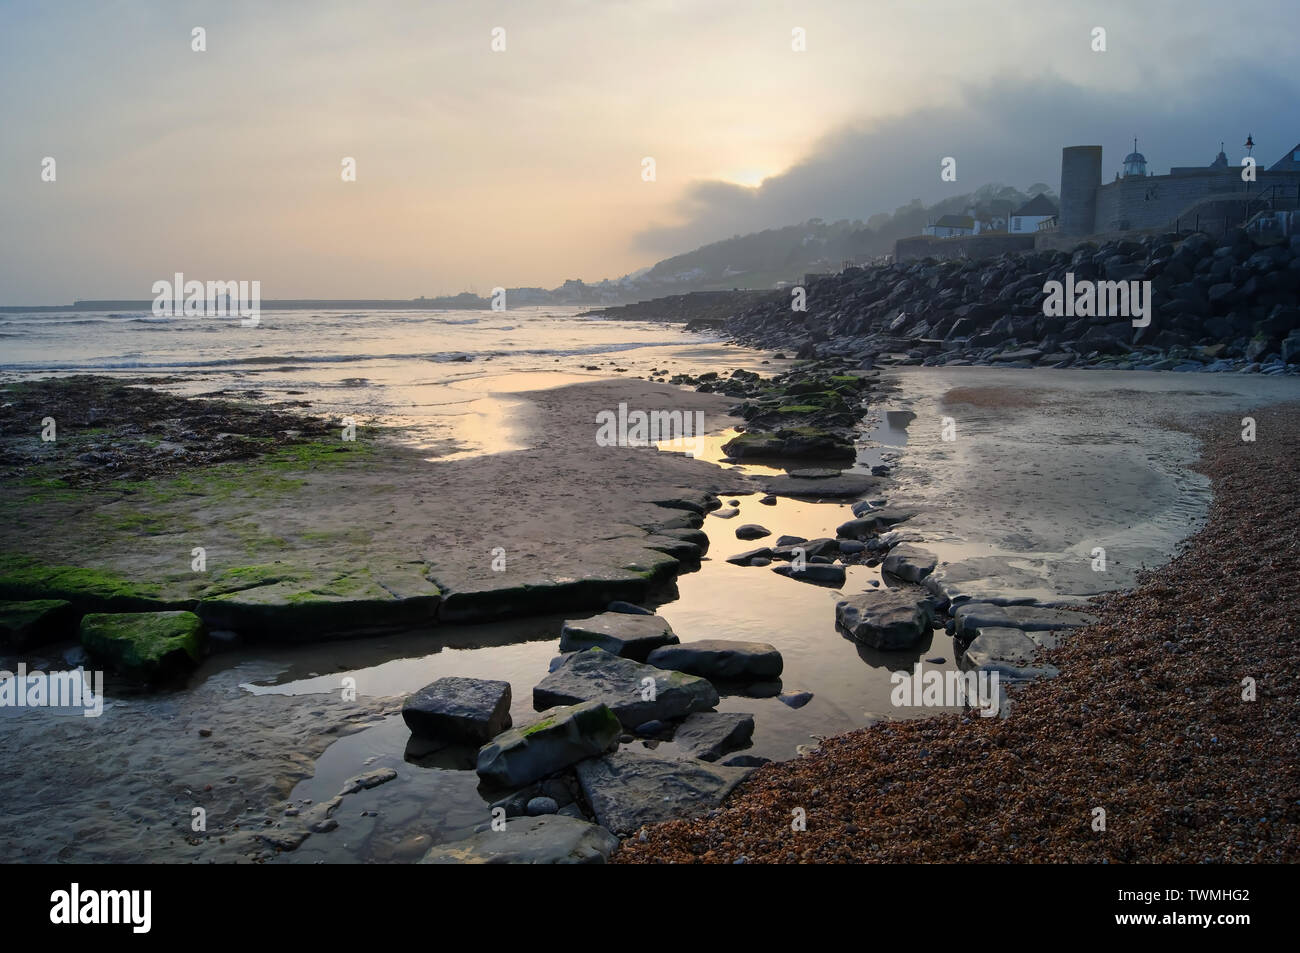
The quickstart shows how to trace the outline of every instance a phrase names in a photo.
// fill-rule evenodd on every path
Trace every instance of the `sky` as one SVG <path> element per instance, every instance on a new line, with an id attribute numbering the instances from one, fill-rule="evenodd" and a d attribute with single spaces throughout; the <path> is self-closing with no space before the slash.
<path id="1" fill-rule="evenodd" d="M 404 298 L 617 277 L 709 241 L 812 219 L 864 219 L 919 198 L 928 203 L 990 183 L 1059 185 L 1061 146 L 1101 143 L 1107 180 L 1137 138 L 1155 173 L 1176 165 L 1210 164 L 1222 141 L 1235 164 L 1249 132 L 1265 168 L 1300 140 L 1295 0 L 1049 3 L 1042 0 L 805 0 L 559 0 L 186 2 L 182 0 L 0 0 L 0 305 L 55 305 L 81 298 L 152 298 L 151 284 L 179 272 L 197 280 L 260 280 L 263 298 Z M 957 181 L 940 180 L 941 160 L 957 159 Z M 342 181 L 343 158 L 356 162 L 356 181 Z M 1096 27 L 1105 29 L 1106 51 L 1093 51 Z M 205 31 L 205 51 L 193 50 L 195 27 Z M 43 181 L 46 157 L 54 158 L 55 181 Z"/>

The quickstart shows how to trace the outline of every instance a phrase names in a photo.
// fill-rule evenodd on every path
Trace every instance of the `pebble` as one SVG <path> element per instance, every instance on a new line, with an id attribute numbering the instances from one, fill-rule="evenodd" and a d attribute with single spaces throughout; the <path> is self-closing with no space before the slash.
<path id="1" fill-rule="evenodd" d="M 529 816 L 538 816 L 555 814 L 559 811 L 559 806 L 553 798 L 542 796 L 532 798 L 527 802 L 525 810 Z"/>

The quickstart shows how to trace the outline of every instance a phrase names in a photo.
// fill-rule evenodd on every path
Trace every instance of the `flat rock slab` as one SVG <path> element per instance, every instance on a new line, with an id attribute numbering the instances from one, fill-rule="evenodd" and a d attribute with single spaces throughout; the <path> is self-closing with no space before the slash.
<path id="1" fill-rule="evenodd" d="M 771 559 L 773 551 L 770 547 L 762 547 L 739 553 L 727 558 L 726 562 L 737 565 L 748 566 L 754 559 Z"/>
<path id="2" fill-rule="evenodd" d="M 919 583 L 935 569 L 937 558 L 934 553 L 908 543 L 902 543 L 893 547 L 882 563 L 882 571 L 896 576 L 906 581 Z"/>
<path id="3" fill-rule="evenodd" d="M 443 677 L 407 697 L 402 710 L 403 720 L 414 735 L 452 744 L 482 745 L 510 727 L 511 686 L 510 682 L 460 677 Z"/>
<path id="4" fill-rule="evenodd" d="M 533 690 L 534 707 L 540 710 L 558 705 L 570 705 L 585 702 L 599 702 L 607 705 L 621 723 L 630 729 L 651 720 L 666 720 L 709 709 L 718 703 L 719 695 L 711 682 L 699 677 L 643 664 L 594 648 L 570 655 Z"/>
<path id="5" fill-rule="evenodd" d="M 587 758 L 595 757 L 617 746 L 623 728 L 612 712 L 602 703 L 593 701 L 549 709 L 531 724 L 510 728 L 479 749 L 476 771 L 485 782 L 503 787 L 521 787 Z"/>
<path id="6" fill-rule="evenodd" d="M 650 665 L 712 679 L 732 681 L 776 679 L 783 671 L 783 657 L 773 645 L 766 643 L 724 640 L 699 640 L 656 649 L 647 660 Z"/>
<path id="7" fill-rule="evenodd" d="M 840 469 L 826 468 L 805 468 L 787 471 L 789 476 L 797 479 L 814 480 L 821 480 L 834 478 L 840 476 L 844 471 Z"/>
<path id="8" fill-rule="evenodd" d="M 915 516 L 915 511 L 889 507 L 883 507 L 866 511 L 863 515 L 837 526 L 836 533 L 838 538 L 865 540 L 878 535 L 892 526 L 907 520 Z"/>
<path id="9" fill-rule="evenodd" d="M 752 714 L 732 712 L 697 712 L 687 717 L 677 729 L 672 740 L 686 755 L 708 762 L 718 761 L 723 755 L 749 744 L 754 730 L 754 718 Z"/>
<path id="10" fill-rule="evenodd" d="M 619 842 L 617 838 L 600 826 L 565 815 L 554 814 L 545 816 L 513 818 L 505 821 L 504 830 L 496 831 L 489 828 L 463 840 L 436 846 L 430 849 L 420 863 L 429 864 L 605 864 Z"/>
<path id="11" fill-rule="evenodd" d="M 735 529 L 735 534 L 738 539 L 745 540 L 752 540 L 766 537 L 771 535 L 771 531 L 759 524 L 743 524 Z"/>
<path id="12" fill-rule="evenodd" d="M 967 648 L 960 660 L 960 665 L 963 669 L 996 672 L 1007 678 L 1018 680 L 1054 676 L 1059 671 L 1052 665 L 1035 666 L 1033 662 L 1040 646 L 1021 629 L 994 627 L 980 628 L 976 637 Z"/>
<path id="13" fill-rule="evenodd" d="M 932 605 L 926 594 L 911 590 L 885 588 L 868 591 L 836 604 L 836 621 L 857 641 L 880 650 L 904 650 L 918 647 L 932 632 L 934 618 Z"/>
<path id="14" fill-rule="evenodd" d="M 818 538 L 789 545 L 779 545 L 771 549 L 771 557 L 778 560 L 791 561 L 802 555 L 806 559 L 810 559 L 815 556 L 824 556 L 831 557 L 839 553 L 839 545 L 837 539 L 827 538 Z"/>
<path id="15" fill-rule="evenodd" d="M 1033 593 L 1044 591 L 1045 579 L 1029 559 L 998 556 L 980 556 L 940 565 L 924 580 L 923 585 L 938 598 L 955 606 L 968 602 L 1011 603 L 1025 603 L 1034 601 Z"/>
<path id="16" fill-rule="evenodd" d="M 666 620 L 654 615 L 636 615 L 619 612 L 606 612 L 584 619 L 564 621 L 561 631 L 560 652 L 573 652 L 598 647 L 611 654 L 643 662 L 652 650 L 661 646 L 675 644 L 680 641 Z"/>
<path id="17" fill-rule="evenodd" d="M 648 824 L 700 815 L 717 806 L 749 773 L 748 769 L 713 766 L 699 761 L 666 759 L 623 750 L 598 759 L 586 760 L 577 766 L 578 780 L 598 822 L 614 834 L 629 834 Z"/>
<path id="18" fill-rule="evenodd" d="M 836 476 L 810 478 L 800 477 L 793 474 L 769 477 L 763 483 L 764 489 L 770 494 L 777 496 L 796 497 L 800 496 L 821 497 L 856 497 L 873 490 L 881 485 L 881 480 L 864 474 L 852 473 L 842 473 Z"/>
<path id="19" fill-rule="evenodd" d="M 436 618 L 441 599 L 440 589 L 409 567 L 400 572 L 376 567 L 336 572 L 289 571 L 282 580 L 271 575 L 248 580 L 258 584 L 204 597 L 197 611 L 209 628 L 237 631 L 251 639 L 314 641 L 328 634 L 431 625 Z M 241 586 L 240 579 L 231 579 L 228 585 Z"/>
<path id="20" fill-rule="evenodd" d="M 710 542 L 707 533 L 700 529 L 681 527 L 661 530 L 654 535 L 658 537 L 689 542 L 697 546 L 701 554 L 707 553 Z"/>
<path id="21" fill-rule="evenodd" d="M 837 588 L 843 586 L 846 580 L 846 571 L 843 566 L 820 563 L 807 563 L 801 568 L 796 568 L 793 564 L 772 567 L 772 571 L 776 573 L 798 581 L 830 586 Z"/>
<path id="22" fill-rule="evenodd" d="M 956 636 L 963 639 L 973 638 L 981 628 L 1010 628 L 1025 631 L 1058 630 L 1081 627 L 1095 622 L 1098 618 L 1095 614 L 1038 605 L 1012 605 L 1002 606 L 989 603 L 965 603 L 956 607 L 953 613 Z"/>
<path id="23" fill-rule="evenodd" d="M 644 544 L 647 548 L 666 554 L 683 563 L 698 562 L 703 554 L 704 549 L 696 542 L 671 536 L 654 534 L 646 537 Z"/>

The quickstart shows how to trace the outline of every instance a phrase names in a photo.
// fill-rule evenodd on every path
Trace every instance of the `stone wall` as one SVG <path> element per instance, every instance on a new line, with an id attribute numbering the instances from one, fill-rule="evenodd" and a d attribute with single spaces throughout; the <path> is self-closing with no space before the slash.
<path id="1" fill-rule="evenodd" d="M 899 239 L 895 245 L 895 261 L 916 260 L 931 257 L 938 259 L 979 258 L 991 258 L 1005 253 L 1033 250 L 1035 237 L 1031 234 L 1013 235 L 1003 233 L 974 235 L 951 238 L 940 238 L 921 236 Z"/>
<path id="2" fill-rule="evenodd" d="M 1246 200 L 1264 193 L 1273 185 L 1282 185 L 1293 193 L 1300 181 L 1300 173 L 1257 170 L 1257 183 L 1246 183 L 1241 180 L 1241 169 L 1230 168 L 1224 171 L 1207 169 L 1202 172 L 1124 179 L 1101 186 L 1096 193 L 1095 231 L 1101 233 L 1139 229 L 1172 228 L 1176 219 L 1186 216 L 1197 205 L 1211 199 L 1218 199 L 1213 217 L 1217 220 L 1225 218 L 1224 213 L 1235 202 L 1244 210 Z M 1193 223 L 1180 221 L 1180 227 L 1191 228 Z"/>

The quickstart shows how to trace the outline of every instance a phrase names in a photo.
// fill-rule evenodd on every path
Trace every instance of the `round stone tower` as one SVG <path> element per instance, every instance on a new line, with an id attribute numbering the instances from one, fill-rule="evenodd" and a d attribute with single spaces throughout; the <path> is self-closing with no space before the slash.
<path id="1" fill-rule="evenodd" d="M 1059 225 L 1061 233 L 1068 235 L 1087 235 L 1093 233 L 1095 226 L 1096 192 L 1101 185 L 1102 163 L 1102 147 L 1098 145 L 1063 147 L 1062 156 Z"/>

